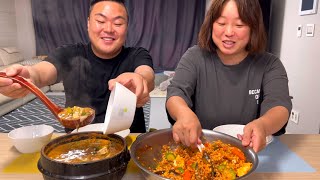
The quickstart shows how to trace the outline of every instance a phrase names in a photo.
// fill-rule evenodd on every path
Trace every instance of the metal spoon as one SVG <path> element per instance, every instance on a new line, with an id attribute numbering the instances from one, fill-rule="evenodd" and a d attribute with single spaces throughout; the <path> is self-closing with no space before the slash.
<path id="1" fill-rule="evenodd" d="M 214 166 L 213 162 L 211 162 L 210 156 L 208 154 L 205 150 L 204 148 L 206 147 L 201 143 L 202 144 L 197 144 L 197 146 L 199 150 L 199 151 L 203 153 L 203 158 L 209 165 L 210 163 L 211 169 L 211 173 L 212 177 L 215 177 Z"/>
<path id="2" fill-rule="evenodd" d="M 10 77 L 11 76 L 7 76 L 5 72 L 0 72 L 0 77 L 4 78 L 8 78 L 12 80 L 14 81 L 12 82 L 18 83 L 23 86 L 29 90 L 41 100 L 53 114 L 57 119 L 64 127 L 74 129 L 90 124 L 93 120 L 95 116 L 95 112 L 93 109 L 89 108 L 82 108 L 88 110 L 89 114 L 83 117 L 75 118 L 72 119 L 68 118 L 63 118 L 62 114 L 64 110 L 68 109 L 66 108 L 62 108 L 53 103 L 39 88 L 32 83 L 28 81 L 24 78 L 23 77 L 18 75 Z"/>
<path id="3" fill-rule="evenodd" d="M 205 146 L 201 143 L 202 144 L 197 144 L 197 146 L 199 150 L 199 151 L 203 153 L 203 157 L 210 163 L 210 158 L 206 151 L 204 150 Z"/>

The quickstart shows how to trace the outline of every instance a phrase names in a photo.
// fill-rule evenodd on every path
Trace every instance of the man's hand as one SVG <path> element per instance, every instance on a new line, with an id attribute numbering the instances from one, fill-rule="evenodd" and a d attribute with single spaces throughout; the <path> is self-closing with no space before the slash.
<path id="1" fill-rule="evenodd" d="M 1 78 L 0 76 L 0 93 L 8 97 L 15 98 L 20 98 L 26 96 L 30 91 L 25 88 L 18 83 L 12 83 L 14 82 L 10 79 L 6 78 Z M 29 81 L 32 81 L 28 78 L 30 78 L 30 74 L 27 67 L 17 64 L 15 64 L 3 70 L 3 72 L 5 72 L 7 76 L 12 76 L 19 75 L 25 78 Z"/>
<path id="2" fill-rule="evenodd" d="M 109 86 L 109 90 L 112 90 L 114 87 L 116 82 L 117 82 L 123 85 L 134 93 L 137 97 L 137 107 L 141 107 L 150 100 L 149 92 L 147 84 L 147 82 L 140 74 L 136 73 L 131 73 L 127 72 L 129 73 L 124 73 L 119 75 L 117 78 L 109 80 L 108 84 Z"/>

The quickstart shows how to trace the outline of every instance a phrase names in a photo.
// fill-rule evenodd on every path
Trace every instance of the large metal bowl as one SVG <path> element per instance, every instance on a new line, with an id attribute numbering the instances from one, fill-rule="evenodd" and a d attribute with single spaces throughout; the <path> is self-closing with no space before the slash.
<path id="1" fill-rule="evenodd" d="M 132 158 L 136 165 L 140 168 L 143 175 L 146 179 L 155 180 L 168 180 L 168 179 L 154 173 L 149 170 L 151 168 L 153 170 L 161 159 L 161 150 L 162 146 L 166 144 L 170 144 L 174 142 L 172 135 L 172 129 L 162 129 L 164 130 L 159 130 L 144 134 L 137 138 L 131 146 L 130 151 L 131 158 Z M 230 144 L 241 149 L 244 153 L 247 159 L 247 161 L 253 163 L 252 169 L 245 175 L 236 179 L 242 179 L 248 177 L 256 168 L 258 164 L 258 159 L 257 155 L 252 148 L 247 148 L 243 146 L 239 140 L 231 136 L 218 132 L 210 130 L 203 130 L 203 134 L 206 140 L 210 142 L 216 140 L 221 140 L 222 142 Z"/>

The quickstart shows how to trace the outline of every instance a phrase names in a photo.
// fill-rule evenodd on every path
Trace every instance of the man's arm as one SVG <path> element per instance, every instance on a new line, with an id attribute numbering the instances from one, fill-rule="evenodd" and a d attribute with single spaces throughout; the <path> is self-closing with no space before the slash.
<path id="1" fill-rule="evenodd" d="M 145 65 L 141 65 L 136 68 L 134 72 L 140 75 L 146 80 L 148 88 L 148 91 L 151 92 L 154 88 L 155 84 L 154 86 L 154 81 L 155 77 L 153 69 L 149 66 Z"/>
<path id="2" fill-rule="evenodd" d="M 19 75 L 29 80 L 37 86 L 41 88 L 42 87 L 46 85 L 52 84 L 56 81 L 57 75 L 56 68 L 51 63 L 45 62 L 41 62 L 37 64 L 32 66 L 23 66 L 19 64 L 16 64 L 9 67 L 3 70 L 6 74 L 8 76 L 12 76 Z M 14 98 L 18 98 L 23 97 L 30 93 L 30 91 L 29 91 L 18 83 L 14 83 L 11 79 L 5 78 L 0 78 L 0 93 L 8 97 Z"/>
<path id="3" fill-rule="evenodd" d="M 122 84 L 136 94 L 137 98 L 137 107 L 142 107 L 145 103 L 149 101 L 150 97 L 149 94 L 154 88 L 154 74 L 153 69 L 149 66 L 145 65 L 141 65 L 136 68 L 134 72 L 128 72 L 120 74 L 117 78 L 109 80 L 108 85 L 109 83 L 109 90 L 111 90 L 115 87 L 115 82 L 118 82 Z"/>
<path id="4" fill-rule="evenodd" d="M 50 85 L 55 83 L 57 78 L 57 71 L 54 65 L 46 61 L 42 61 L 42 62 L 36 64 L 32 66 L 27 66 L 28 72 L 29 70 L 30 78 L 39 88 L 43 87 L 47 85 Z"/>

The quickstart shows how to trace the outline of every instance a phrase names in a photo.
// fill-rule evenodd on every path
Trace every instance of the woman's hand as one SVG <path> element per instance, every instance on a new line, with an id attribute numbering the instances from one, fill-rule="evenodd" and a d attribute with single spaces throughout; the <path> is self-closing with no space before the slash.
<path id="1" fill-rule="evenodd" d="M 11 79 L 7 78 L 1 78 L 0 76 L 0 93 L 8 97 L 15 98 L 20 98 L 26 96 L 30 91 L 25 88 L 18 83 L 13 83 L 13 81 Z M 12 76 L 19 75 L 25 78 L 29 81 L 30 81 L 30 74 L 27 68 L 24 66 L 17 64 L 15 64 L 3 70 L 3 72 L 5 72 L 7 76 Z"/>
<path id="2" fill-rule="evenodd" d="M 198 118 L 197 118 L 196 114 L 189 109 L 188 109 L 177 119 L 174 125 L 172 130 L 173 132 L 173 137 L 176 142 L 180 142 L 185 145 L 188 146 L 196 147 L 196 145 L 201 143 L 200 137 L 202 132 L 202 128 Z"/>
<path id="3" fill-rule="evenodd" d="M 264 128 L 263 123 L 261 123 L 259 119 L 257 119 L 249 123 L 245 126 L 243 132 L 244 130 L 243 135 L 238 135 L 238 138 L 242 141 L 242 145 L 244 146 L 248 146 L 252 147 L 255 152 L 258 152 L 262 150 L 266 145 L 266 133 Z"/>
<path id="4" fill-rule="evenodd" d="M 109 83 L 109 90 L 112 90 L 114 87 L 116 82 L 117 82 L 123 85 L 131 91 L 137 96 L 137 107 L 141 107 L 146 103 L 148 102 L 150 98 L 148 89 L 147 82 L 140 74 L 136 73 L 122 73 L 124 74 L 120 74 L 117 78 L 109 80 L 108 85 Z"/>
<path id="5" fill-rule="evenodd" d="M 287 122 L 289 117 L 289 112 L 287 108 L 282 106 L 276 106 L 267 111 L 264 115 L 257 119 L 247 124 L 244 129 L 244 134 L 237 137 L 241 140 L 242 140 L 242 144 L 245 146 L 249 146 L 251 147 L 257 152 L 261 151 L 266 145 L 266 137 L 275 133 L 281 129 Z"/>

